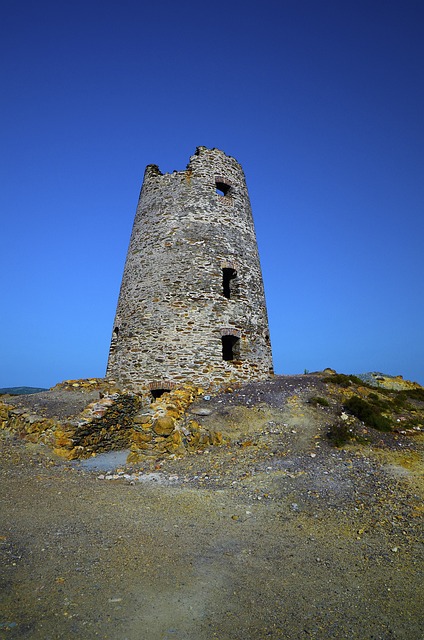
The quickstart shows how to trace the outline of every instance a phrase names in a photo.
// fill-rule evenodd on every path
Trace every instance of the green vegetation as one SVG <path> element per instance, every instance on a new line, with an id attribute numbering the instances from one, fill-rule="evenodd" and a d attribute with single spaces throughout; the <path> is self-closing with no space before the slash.
<path id="1" fill-rule="evenodd" d="M 384 395 L 387 399 L 387 403 L 375 393 L 370 393 L 368 399 L 372 400 L 374 405 L 378 404 L 381 409 L 397 412 L 408 410 L 413 410 L 422 408 L 422 403 L 424 403 L 424 389 L 390 390 L 380 388 L 378 391 L 380 395 Z"/>
<path id="2" fill-rule="evenodd" d="M 363 422 L 366 426 L 374 428 L 380 431 L 392 431 L 392 421 L 388 418 L 382 415 L 380 409 L 379 402 L 377 403 L 369 402 L 357 396 L 353 396 L 345 401 L 343 406 L 345 410 L 356 417 Z"/>
<path id="3" fill-rule="evenodd" d="M 353 383 L 362 386 L 369 386 L 361 380 L 361 379 L 354 375 L 349 375 L 336 373 L 331 375 L 324 378 L 323 381 L 327 383 L 331 383 L 345 388 L 349 387 Z"/>
<path id="4" fill-rule="evenodd" d="M 398 391 L 396 394 L 396 397 L 404 401 L 413 400 L 419 402 L 424 402 L 424 388 L 417 388 L 413 389 L 410 389 Z"/>
<path id="5" fill-rule="evenodd" d="M 396 390 L 373 385 L 361 380 L 358 376 L 335 373 L 323 378 L 324 382 L 336 385 L 343 389 L 348 389 L 352 392 L 358 387 L 369 389 L 368 397 L 363 398 L 361 393 L 343 401 L 343 409 L 360 420 L 368 427 L 384 432 L 392 431 L 396 427 L 402 428 L 406 430 L 422 426 L 424 418 L 424 388 L 417 388 Z M 342 425 L 335 426 L 332 430 L 330 438 L 339 441 L 354 437 L 347 432 Z M 311 397 L 310 403 L 316 406 L 317 402 Z"/>
<path id="6" fill-rule="evenodd" d="M 332 425 L 327 433 L 327 436 L 333 446 L 337 447 L 341 447 L 354 439 L 355 437 L 352 427 L 344 421 L 340 420 Z"/>
<path id="7" fill-rule="evenodd" d="M 392 405 L 390 401 L 387 401 L 381 398 L 375 393 L 370 393 L 367 399 L 372 405 L 375 409 L 379 409 L 381 411 L 388 411 L 392 410 Z"/>
<path id="8" fill-rule="evenodd" d="M 30 387 L 12 387 L 8 388 L 0 388 L 0 395 L 26 395 L 47 391 L 47 388 Z"/>
<path id="9" fill-rule="evenodd" d="M 421 418 L 417 417 L 418 418 L 411 418 L 404 421 L 399 424 L 399 427 L 403 430 L 410 430 L 419 427 L 423 430 L 424 424 L 424 420 L 421 416 Z"/>
<path id="10" fill-rule="evenodd" d="M 329 403 L 327 399 L 319 396 L 312 396 L 307 402 L 313 406 L 317 406 L 319 405 L 324 407 L 328 407 Z"/>

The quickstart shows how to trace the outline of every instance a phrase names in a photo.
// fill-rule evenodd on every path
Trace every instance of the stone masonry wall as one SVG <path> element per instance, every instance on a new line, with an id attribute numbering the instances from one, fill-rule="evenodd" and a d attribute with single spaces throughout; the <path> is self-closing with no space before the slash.
<path id="1" fill-rule="evenodd" d="M 191 158 L 185 171 L 162 174 L 156 165 L 149 165 L 146 169 L 126 261 L 113 331 L 106 377 L 116 380 L 130 389 L 148 386 L 152 389 L 168 389 L 187 381 L 209 388 L 215 388 L 229 382 L 266 379 L 272 372 L 272 358 L 264 291 L 251 209 L 243 171 L 237 161 L 218 150 L 199 147 Z"/>

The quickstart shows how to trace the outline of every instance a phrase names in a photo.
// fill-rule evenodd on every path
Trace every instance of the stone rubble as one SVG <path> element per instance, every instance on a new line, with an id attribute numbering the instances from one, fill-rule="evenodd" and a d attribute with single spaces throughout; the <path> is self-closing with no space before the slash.
<path id="1" fill-rule="evenodd" d="M 271 455 L 287 451 L 288 434 L 295 434 L 301 442 L 307 420 L 319 421 L 321 434 L 330 436 L 335 426 L 342 425 L 352 442 L 374 442 L 379 448 L 389 441 L 403 450 L 412 437 L 418 442 L 423 431 L 423 416 L 424 402 L 417 386 L 407 391 L 412 395 L 408 404 L 393 405 L 393 430 L 388 434 L 368 428 L 359 419 L 343 410 L 343 403 L 355 393 L 365 398 L 372 397 L 372 389 L 357 383 L 345 388 L 328 381 L 319 373 L 307 376 L 276 376 L 273 381 L 226 386 L 218 395 L 206 394 L 204 388 L 191 384 L 183 384 L 153 399 L 147 388 L 137 393 L 117 387 L 116 382 L 99 379 L 68 380 L 45 392 L 19 396 L 2 396 L 0 403 L 0 427 L 30 442 L 47 446 L 58 456 L 66 460 L 92 459 L 99 454 L 111 452 L 128 452 L 125 462 L 129 465 L 148 463 L 154 466 L 157 460 L 182 458 L 185 454 L 206 452 L 210 446 L 233 444 L 241 448 L 269 448 Z M 317 462 L 321 456 L 320 444 L 315 442 L 308 455 Z M 323 395 L 328 398 L 327 406 L 316 405 L 309 402 Z M 389 407 L 386 393 L 382 399 Z M 389 391 L 391 397 L 398 392 Z"/>
<path id="2" fill-rule="evenodd" d="M 85 408 L 76 415 L 62 419 L 37 414 L 13 404 L 13 399 L 0 403 L 0 428 L 9 430 L 31 442 L 50 446 L 56 455 L 69 460 L 82 459 L 113 450 L 129 449 L 128 463 L 134 463 L 146 458 L 164 455 L 183 455 L 188 452 L 201 450 L 210 445 L 220 445 L 224 441 L 221 433 L 214 430 L 202 428 L 196 420 L 187 417 L 187 409 L 205 390 L 187 383 L 166 393 L 153 401 L 143 391 L 139 394 L 116 388 L 115 383 L 98 379 L 70 380 L 55 386 L 51 391 L 52 395 L 59 390 L 71 392 L 98 389 L 100 398 L 88 403 Z"/>

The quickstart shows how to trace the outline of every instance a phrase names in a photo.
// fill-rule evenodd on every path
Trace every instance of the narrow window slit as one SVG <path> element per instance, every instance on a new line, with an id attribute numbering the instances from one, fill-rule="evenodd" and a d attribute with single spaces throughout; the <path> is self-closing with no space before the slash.
<path id="1" fill-rule="evenodd" d="M 223 295 L 228 299 L 233 298 L 235 293 L 235 283 L 234 281 L 237 276 L 236 270 L 232 268 L 222 268 L 223 278 Z"/>
<path id="2" fill-rule="evenodd" d="M 119 328 L 117 327 L 115 327 L 112 334 L 111 344 L 110 348 L 110 352 L 113 352 L 116 348 L 118 340 L 119 332 Z"/>

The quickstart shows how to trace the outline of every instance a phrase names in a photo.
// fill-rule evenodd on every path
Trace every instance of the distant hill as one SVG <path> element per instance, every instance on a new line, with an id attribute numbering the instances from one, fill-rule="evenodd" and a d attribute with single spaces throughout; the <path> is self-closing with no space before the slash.
<path id="1" fill-rule="evenodd" d="M 32 394 L 48 390 L 46 388 L 26 387 L 11 387 L 9 388 L 0 388 L 0 395 L 6 395 L 4 394 L 13 395 L 25 395 Z"/>

